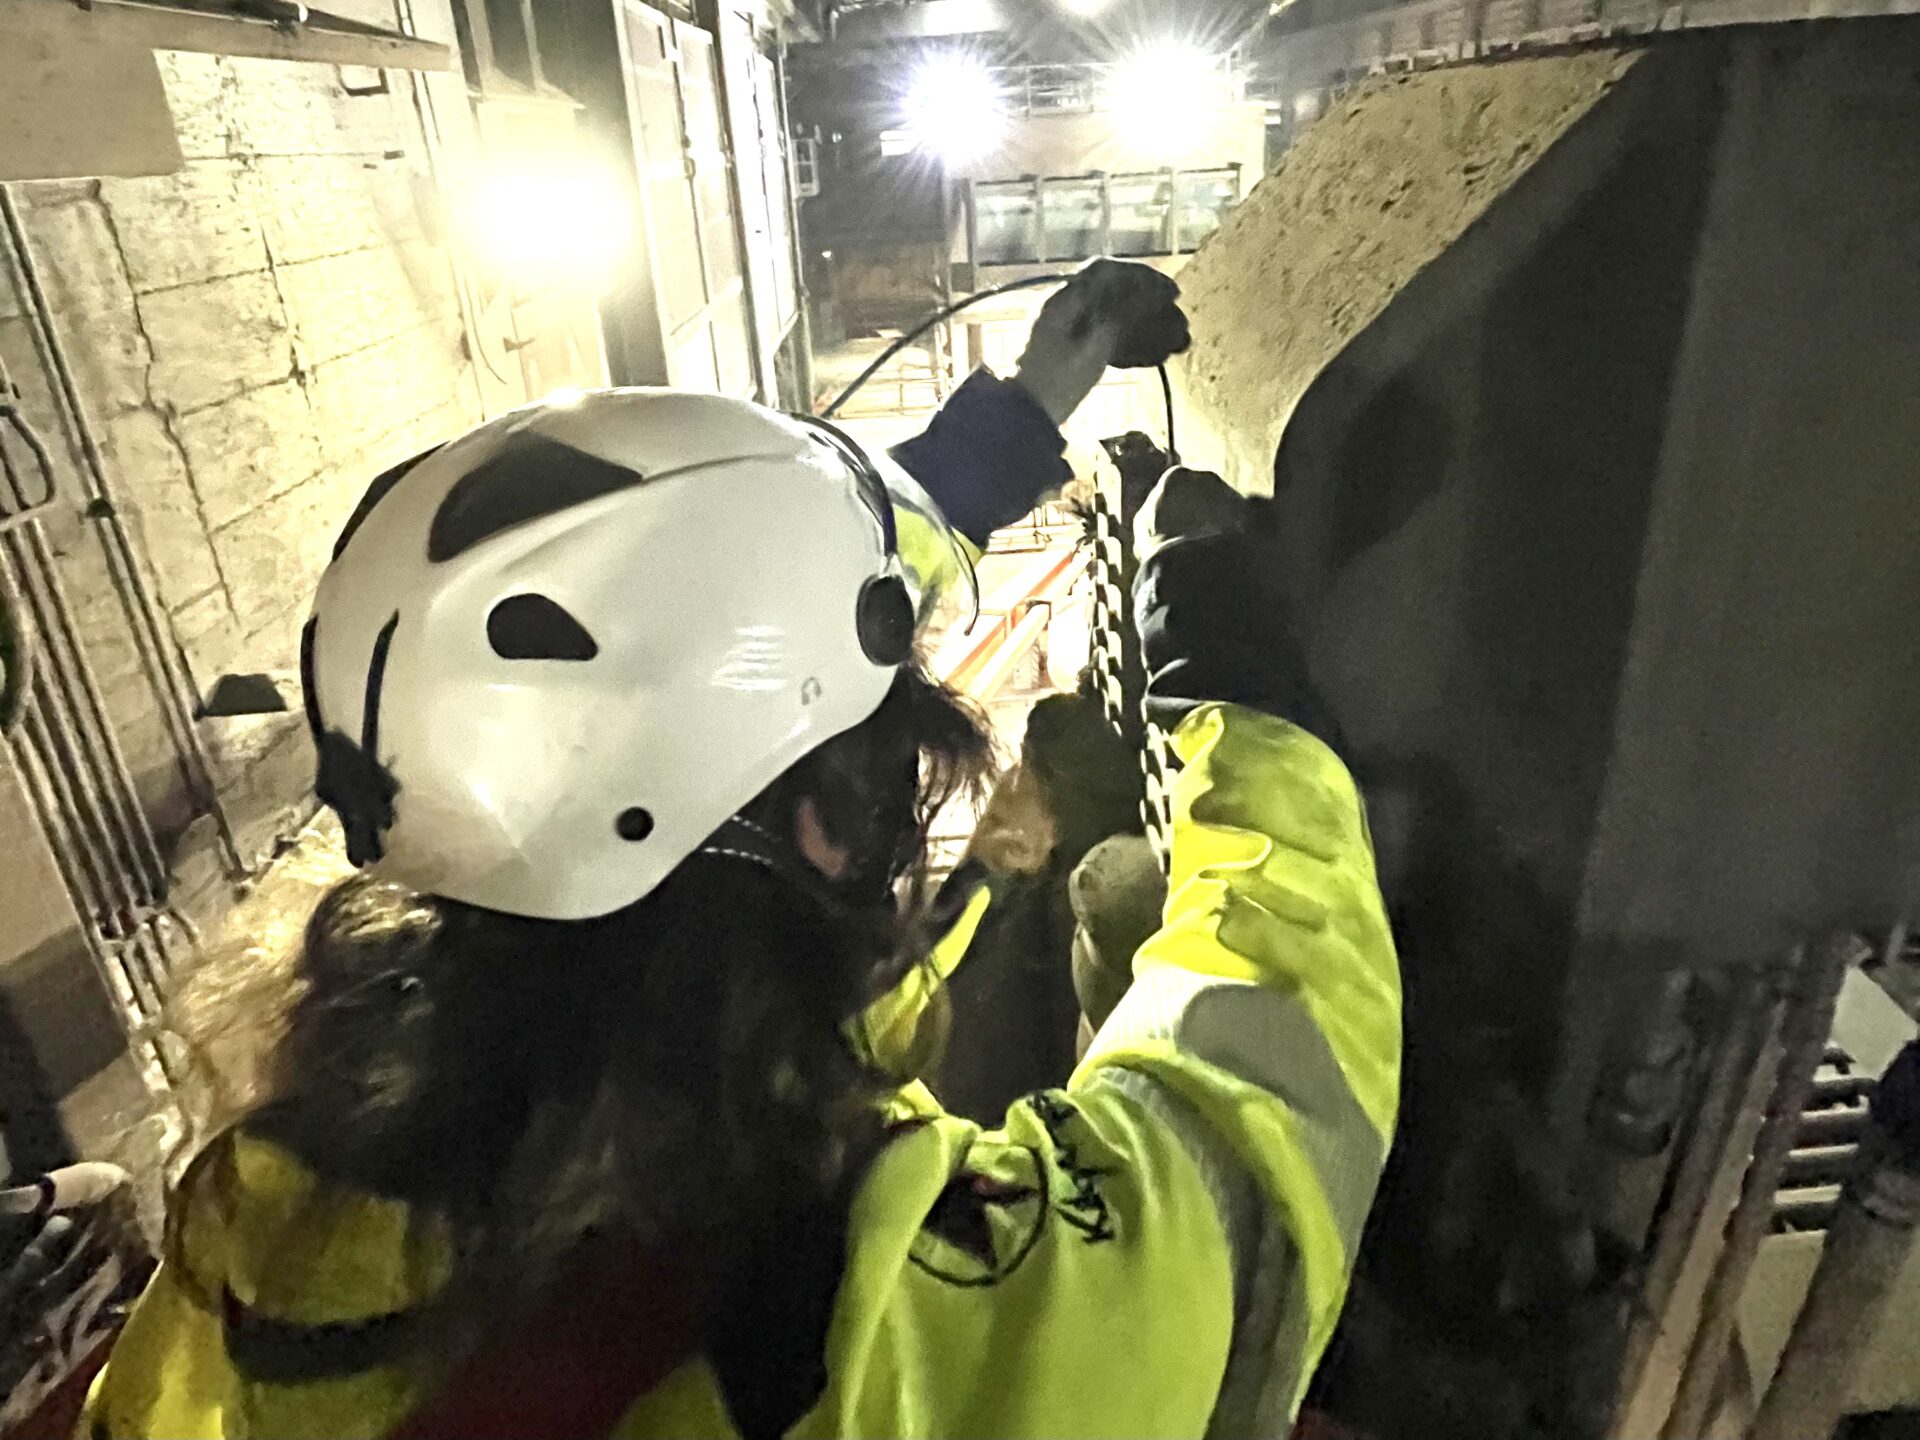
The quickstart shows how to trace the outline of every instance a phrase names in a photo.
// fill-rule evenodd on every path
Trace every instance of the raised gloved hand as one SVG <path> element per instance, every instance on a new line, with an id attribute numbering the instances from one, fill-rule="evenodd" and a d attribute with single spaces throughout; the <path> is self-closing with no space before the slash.
<path id="1" fill-rule="evenodd" d="M 980 546 L 1003 524 L 1011 524 L 1073 477 L 1060 428 L 1111 365 L 1127 368 L 1159 364 L 1188 347 L 1187 317 L 1181 314 L 1179 286 L 1154 268 L 1121 259 L 1095 259 L 1044 302 L 1014 379 L 1002 380 L 990 371 L 976 371 L 948 400 L 923 433 L 893 447 L 893 457 L 920 482 L 956 530 Z"/>
<path id="2" fill-rule="evenodd" d="M 1156 366 L 1190 347 L 1189 322 L 1178 306 L 1179 288 L 1170 277 L 1142 263 L 1098 258 L 1085 266 L 1042 306 L 1016 370 L 1015 382 L 1033 396 L 1058 426 L 1064 423 L 1110 367 L 1126 369 Z"/>
<path id="3" fill-rule="evenodd" d="M 982 547 L 992 531 L 1025 516 L 1045 495 L 1073 478 L 1059 428 L 1110 366 L 1133 368 L 1158 364 L 1190 344 L 1187 320 L 1178 307 L 1178 288 L 1170 278 L 1140 263 L 1101 259 L 1084 267 L 1041 308 L 1014 379 L 1003 380 L 984 369 L 973 374 L 947 401 L 922 434 L 896 445 L 891 454 L 936 501 L 949 524 Z"/>
<path id="4" fill-rule="evenodd" d="M 1146 708 L 1149 719 L 1170 729 L 1195 706 L 1212 701 L 1236 703 L 1297 723 L 1337 750 L 1342 746 L 1333 718 L 1309 683 L 1304 653 L 1292 623 L 1291 604 L 1281 577 L 1270 502 L 1241 497 L 1216 475 L 1176 466 L 1163 477 L 1135 520 L 1135 542 L 1140 564 L 1132 598 L 1146 676 Z"/>

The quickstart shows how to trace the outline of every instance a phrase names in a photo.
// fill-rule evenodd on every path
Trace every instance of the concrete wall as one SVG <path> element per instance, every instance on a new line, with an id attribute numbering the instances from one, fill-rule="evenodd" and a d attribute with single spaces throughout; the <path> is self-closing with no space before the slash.
<path id="1" fill-rule="evenodd" d="M 186 164 L 177 175 L 34 183 L 12 187 L 39 271 L 104 453 L 111 497 L 129 524 L 156 599 L 202 695 L 223 672 L 278 671 L 292 712 L 259 718 L 200 721 L 220 794 L 250 857 L 263 856 L 311 811 L 312 759 L 295 682 L 298 633 L 316 580 L 345 517 L 376 473 L 477 421 L 482 409 L 422 117 L 409 76 L 193 54 L 158 56 Z M 0 1078 L 0 1114 L 18 1165 L 43 1164 L 74 1152 L 150 1162 L 158 1139 L 147 1078 L 122 1047 L 122 1018 L 95 968 L 11 761 L 0 749 Z M 81 465 L 56 413 L 19 296 L 0 274 L 0 350 L 30 422 L 54 450 L 64 497 L 46 527 L 114 728 L 175 878 L 173 898 L 204 919 L 228 900 L 205 816 L 196 818 L 95 527 L 80 514 Z M 460 76 L 433 76 L 443 138 L 473 129 Z M 414 21 L 429 38 L 452 38 L 445 4 L 420 4 Z M 369 22 L 394 24 L 392 7 L 368 2 L 347 7 Z M 523 398 L 518 375 L 503 392 Z"/>
<path id="2" fill-rule="evenodd" d="M 303 611 L 339 524 L 373 474 L 478 419 L 478 395 L 463 341 L 460 306 L 408 77 L 391 71 L 385 93 L 349 96 L 336 68 L 164 52 L 160 61 L 187 164 L 176 176 L 21 185 L 25 224 L 125 510 L 132 515 L 173 628 L 202 690 L 225 671 L 292 670 Z M 133 767 L 159 827 L 176 833 L 190 818 L 98 548 L 69 516 L 61 527 L 66 576 Z M 264 791 L 249 775 L 265 738 L 254 724 L 211 725 L 208 737 L 226 758 L 222 786 L 242 811 L 270 811 L 300 798 L 297 758 L 277 766 Z M 16 296 L 0 285 L 0 349 L 43 436 L 60 435 Z M 68 456 L 67 492 L 79 491 Z"/>
<path id="3" fill-rule="evenodd" d="M 1578 1130 L 1612 1015 L 1631 1027 L 1639 984 L 1664 965 L 1765 961 L 1823 926 L 1885 926 L 1915 901 L 1920 671 L 1909 622 L 1920 520 L 1912 457 L 1920 451 L 1915 250 L 1920 248 L 1920 21 L 1864 20 L 1675 38 L 1644 49 L 1518 60 L 1367 83 L 1308 135 L 1183 273 L 1197 339 L 1182 376 L 1189 418 L 1182 449 L 1281 503 L 1285 568 L 1308 622 L 1315 672 L 1377 784 L 1385 872 L 1417 914 L 1409 950 L 1442 953 L 1416 981 L 1476 994 L 1525 1041 L 1535 1085 L 1557 1067 L 1553 1118 L 1562 1135 Z"/>

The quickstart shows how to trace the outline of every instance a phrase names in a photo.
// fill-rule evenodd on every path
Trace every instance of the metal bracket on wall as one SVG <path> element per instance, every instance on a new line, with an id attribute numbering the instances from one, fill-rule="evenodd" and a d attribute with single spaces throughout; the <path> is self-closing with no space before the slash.
<path id="1" fill-rule="evenodd" d="M 170 0 L 166 3 L 131 3 L 127 0 L 10 0 L 0 13 L 0 31 L 59 43 L 109 42 L 148 48 L 294 61 L 442 72 L 455 66 L 448 46 L 282 0 Z"/>

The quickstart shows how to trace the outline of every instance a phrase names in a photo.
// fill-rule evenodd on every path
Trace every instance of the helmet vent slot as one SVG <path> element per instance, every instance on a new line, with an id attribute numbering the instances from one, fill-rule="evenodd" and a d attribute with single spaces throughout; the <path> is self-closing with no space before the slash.
<path id="1" fill-rule="evenodd" d="M 542 594 L 530 593 L 507 597 L 492 608 L 487 619 L 487 636 L 493 651 L 505 660 L 591 661 L 598 653 L 597 643 L 581 623 L 557 602 Z"/>
<path id="2" fill-rule="evenodd" d="M 643 483 L 644 477 L 637 472 L 539 434 L 522 431 L 505 441 L 502 449 L 474 467 L 451 487 L 433 517 L 428 535 L 427 558 L 436 564 L 455 558 L 488 538 L 529 522 Z"/>
<path id="3" fill-rule="evenodd" d="M 392 467 L 375 478 L 354 509 L 337 540 L 331 557 L 337 560 L 376 505 L 418 464 L 443 447 L 436 445 Z"/>

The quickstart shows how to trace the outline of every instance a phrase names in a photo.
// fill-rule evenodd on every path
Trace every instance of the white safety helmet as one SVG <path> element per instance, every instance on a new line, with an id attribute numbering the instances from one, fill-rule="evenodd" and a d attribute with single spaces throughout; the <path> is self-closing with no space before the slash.
<path id="1" fill-rule="evenodd" d="M 899 467 L 865 453 L 831 428 L 716 395 L 625 388 L 518 409 L 380 477 L 354 515 L 321 582 L 302 646 L 308 714 L 321 755 L 318 791 L 344 818 L 351 857 L 421 891 L 520 916 L 572 921 L 606 915 L 643 897 L 797 759 L 875 713 L 912 650 L 916 608 L 898 557 L 887 487 Z"/>

